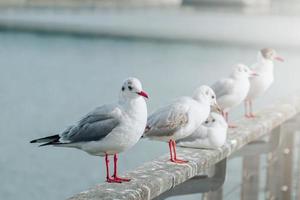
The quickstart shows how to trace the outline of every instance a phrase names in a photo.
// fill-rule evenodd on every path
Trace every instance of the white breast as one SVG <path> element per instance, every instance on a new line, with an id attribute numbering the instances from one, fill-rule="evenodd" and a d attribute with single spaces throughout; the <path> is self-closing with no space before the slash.
<path id="1" fill-rule="evenodd" d="M 272 63 L 268 63 L 256 69 L 256 71 L 259 75 L 259 76 L 251 78 L 250 81 L 250 89 L 248 94 L 247 97 L 248 100 L 252 100 L 260 96 L 266 92 L 272 84 L 274 80 L 273 69 L 273 65 Z"/>
<path id="2" fill-rule="evenodd" d="M 227 133 L 227 128 L 225 127 L 208 127 L 210 128 L 203 129 L 199 129 L 190 136 L 185 139 L 179 141 L 177 145 L 181 146 L 196 148 L 201 148 L 216 149 L 224 145 L 226 141 Z"/>
<path id="3" fill-rule="evenodd" d="M 114 154 L 119 153 L 126 150 L 130 148 L 138 142 L 142 135 L 144 131 L 146 125 L 147 117 L 147 108 L 144 99 L 140 99 L 143 101 L 139 101 L 132 105 L 135 109 L 124 109 L 122 115 L 121 121 L 119 126 L 115 128 L 112 132 L 100 141 L 96 141 L 88 142 L 81 144 L 81 149 L 91 154 L 95 155 L 99 155 L 101 156 L 105 154 Z"/>
<path id="4" fill-rule="evenodd" d="M 227 111 L 232 108 L 240 104 L 246 97 L 248 93 L 250 86 L 249 80 L 245 78 L 240 78 L 242 79 L 236 79 L 234 83 L 234 87 L 232 88 L 232 92 L 227 94 L 218 99 L 218 102 L 221 108 L 225 111 Z"/>

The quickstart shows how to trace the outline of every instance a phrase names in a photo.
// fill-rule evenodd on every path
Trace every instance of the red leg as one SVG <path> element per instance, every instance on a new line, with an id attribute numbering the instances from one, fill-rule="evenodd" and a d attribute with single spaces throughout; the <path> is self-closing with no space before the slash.
<path id="1" fill-rule="evenodd" d="M 222 111 L 222 115 L 227 123 L 228 125 L 228 112 Z"/>
<path id="2" fill-rule="evenodd" d="M 131 179 L 118 177 L 117 172 L 117 164 L 118 158 L 116 153 L 114 156 L 114 172 L 113 176 L 112 176 L 114 180 L 122 182 L 124 181 L 125 182 L 129 182 L 130 180 Z"/>
<path id="3" fill-rule="evenodd" d="M 229 113 L 228 112 L 224 113 L 226 114 L 226 122 L 228 123 L 228 127 L 231 128 L 237 128 L 237 126 L 233 124 L 229 124 Z"/>
<path id="4" fill-rule="evenodd" d="M 247 100 L 244 101 L 244 106 L 245 110 L 244 108 L 245 112 L 245 115 L 243 115 L 247 118 L 250 118 L 250 115 L 248 109 L 248 105 L 249 101 Z"/>
<path id="5" fill-rule="evenodd" d="M 249 101 L 250 111 L 249 115 L 251 118 L 255 118 L 256 117 L 253 113 L 252 100 Z"/>
<path id="6" fill-rule="evenodd" d="M 221 115 L 222 113 L 222 115 L 225 119 L 226 121 L 226 116 L 224 111 L 222 109 Z"/>
<path id="7" fill-rule="evenodd" d="M 172 151 L 173 151 L 172 148 L 172 140 L 169 140 L 168 144 L 169 144 L 170 157 L 170 161 L 173 162 L 174 162 L 173 154 Z"/>
<path id="8" fill-rule="evenodd" d="M 107 154 L 105 154 L 106 169 L 106 181 L 109 183 L 121 183 L 121 181 L 118 181 L 114 179 L 110 178 L 109 173 L 109 159 Z"/>
<path id="9" fill-rule="evenodd" d="M 173 148 L 174 157 L 172 161 L 171 159 L 172 162 L 177 163 L 186 163 L 189 161 L 178 159 L 177 160 L 176 149 L 176 142 L 173 140 L 171 140 L 171 144 Z"/>

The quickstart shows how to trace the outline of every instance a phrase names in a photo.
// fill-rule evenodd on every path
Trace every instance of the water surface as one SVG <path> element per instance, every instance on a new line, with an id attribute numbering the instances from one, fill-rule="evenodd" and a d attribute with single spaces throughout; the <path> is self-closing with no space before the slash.
<path id="1" fill-rule="evenodd" d="M 7 200 L 20 199 L 37 200 L 42 199 L 49 200 L 66 198 L 104 181 L 104 163 L 102 158 L 94 157 L 78 150 L 48 147 L 40 148 L 28 143 L 31 139 L 59 133 L 90 110 L 99 105 L 116 101 L 123 80 L 129 76 L 136 76 L 142 81 L 144 89 L 149 93 L 150 97 L 148 104 L 149 112 L 166 103 L 171 99 L 183 95 L 190 95 L 195 88 L 202 84 L 210 84 L 220 77 L 227 76 L 234 63 L 241 62 L 250 64 L 255 61 L 257 49 L 239 46 L 221 46 L 198 43 L 193 44 L 160 42 L 103 38 L 87 38 L 53 35 L 43 35 L 8 32 L 0 32 L 0 104 L 1 108 L 0 121 L 0 197 Z M 257 108 L 264 107 L 278 98 L 294 91 L 299 85 L 300 58 L 296 52 L 285 49 L 277 49 L 287 61 L 283 64 L 276 63 L 276 82 L 264 97 L 257 101 Z M 120 170 L 125 171 L 133 169 L 142 163 L 153 159 L 162 154 L 168 152 L 167 145 L 163 143 L 145 140 L 140 142 L 130 150 L 120 155 Z M 240 107 L 234 110 L 233 118 L 239 118 L 242 114 Z M 184 199 L 198 199 L 199 197 L 192 195 Z M 232 168 L 228 173 L 236 173 L 236 169 Z M 237 160 L 233 166 L 237 166 L 241 163 Z M 238 177 L 232 181 L 239 181 Z"/>

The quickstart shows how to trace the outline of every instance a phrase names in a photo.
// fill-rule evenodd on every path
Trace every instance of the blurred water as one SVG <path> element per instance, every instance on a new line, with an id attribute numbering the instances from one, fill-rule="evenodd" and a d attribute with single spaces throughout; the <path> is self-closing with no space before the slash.
<path id="1" fill-rule="evenodd" d="M 151 41 L 127 40 L 104 38 L 95 39 L 75 37 L 47 35 L 41 35 L 7 32 L 0 32 L 0 102 L 1 109 L 0 120 L 0 198 L 8 200 L 19 199 L 38 200 L 63 199 L 104 181 L 103 159 L 90 156 L 79 150 L 48 147 L 40 148 L 28 143 L 32 139 L 60 132 L 77 120 L 84 114 L 96 106 L 116 100 L 123 79 L 129 76 L 135 76 L 142 80 L 144 89 L 149 93 L 148 107 L 150 112 L 157 107 L 166 103 L 171 99 L 181 95 L 190 95 L 195 87 L 202 84 L 212 84 L 216 79 L 228 74 L 234 63 L 241 62 L 249 64 L 255 61 L 257 49 L 234 46 L 219 46 L 199 43 L 193 44 L 159 42 Z M 277 49 L 287 61 L 283 64 L 276 63 L 276 82 L 264 98 L 258 99 L 257 108 L 263 107 L 280 97 L 295 91 L 299 85 L 300 59 L 296 52 L 285 49 Z M 163 143 L 145 140 L 140 142 L 133 148 L 120 156 L 120 171 L 133 169 L 142 163 L 153 159 L 163 153 L 167 153 L 167 145 Z M 241 108 L 234 110 L 233 118 L 241 117 Z M 199 198 L 192 195 L 184 199 L 195 199 Z M 236 173 L 235 168 L 230 168 L 229 173 Z M 239 160 L 235 160 L 233 166 L 239 165 Z M 237 177 L 231 181 L 237 181 L 241 178 Z"/>

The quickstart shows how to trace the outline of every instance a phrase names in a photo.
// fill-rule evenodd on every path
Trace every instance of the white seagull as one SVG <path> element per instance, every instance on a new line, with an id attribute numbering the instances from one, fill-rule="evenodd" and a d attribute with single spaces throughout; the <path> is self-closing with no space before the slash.
<path id="1" fill-rule="evenodd" d="M 238 105 L 244 101 L 248 93 L 250 86 L 249 77 L 256 76 L 258 75 L 247 67 L 247 66 L 242 64 L 238 64 L 234 67 L 233 71 L 229 77 L 221 79 L 213 84 L 212 88 L 215 92 L 217 97 L 217 101 L 219 105 L 223 112 L 223 116 L 225 117 L 227 124 L 228 122 L 228 113 L 230 109 Z M 229 125 L 230 128 L 234 128 L 237 126 L 233 125 Z"/>
<path id="2" fill-rule="evenodd" d="M 119 103 L 108 105 L 104 105 L 95 109 L 82 118 L 79 122 L 74 125 L 69 127 L 65 131 L 58 135 L 54 135 L 30 141 L 33 143 L 44 143 L 39 146 L 51 145 L 59 147 L 70 147 L 80 149 L 94 156 L 105 156 L 106 166 L 106 181 L 120 183 L 124 181 L 130 181 L 130 179 L 120 178 L 117 174 L 117 154 L 130 148 L 137 143 L 142 135 L 146 125 L 147 119 L 147 107 L 144 97 L 148 99 L 148 95 L 142 90 L 141 82 L 135 78 L 127 78 L 121 88 L 119 96 Z M 109 174 L 109 162 L 108 155 L 114 155 L 114 173 L 111 178 Z"/>
<path id="3" fill-rule="evenodd" d="M 178 146 L 197 148 L 216 149 L 221 147 L 225 144 L 227 136 L 227 132 L 228 126 L 223 116 L 217 113 L 213 112 L 212 112 L 209 117 L 194 133 L 187 137 L 180 140 L 176 141 Z"/>
<path id="4" fill-rule="evenodd" d="M 273 61 L 276 60 L 282 62 L 284 61 L 284 59 L 278 55 L 274 49 L 268 48 L 264 48 L 258 52 L 257 61 L 256 63 L 252 65 L 251 69 L 255 70 L 259 75 L 258 77 L 254 77 L 250 78 L 250 89 L 247 96 L 245 100 L 245 117 L 250 118 L 256 117 L 253 113 L 252 106 L 252 101 L 266 92 L 266 90 L 270 87 L 273 82 L 274 78 L 274 65 Z"/>
<path id="5" fill-rule="evenodd" d="M 147 125 L 143 136 L 152 139 L 157 140 L 164 141 L 169 143 L 170 157 L 170 161 L 176 163 L 185 163 L 188 161 L 177 159 L 176 152 L 176 145 L 175 141 L 186 137 L 194 132 L 207 118 L 210 112 L 210 106 L 217 106 L 216 97 L 215 93 L 210 87 L 206 86 L 201 86 L 195 90 L 193 97 L 182 97 L 175 100 L 168 105 L 157 110 L 152 114 L 148 118 Z"/>

